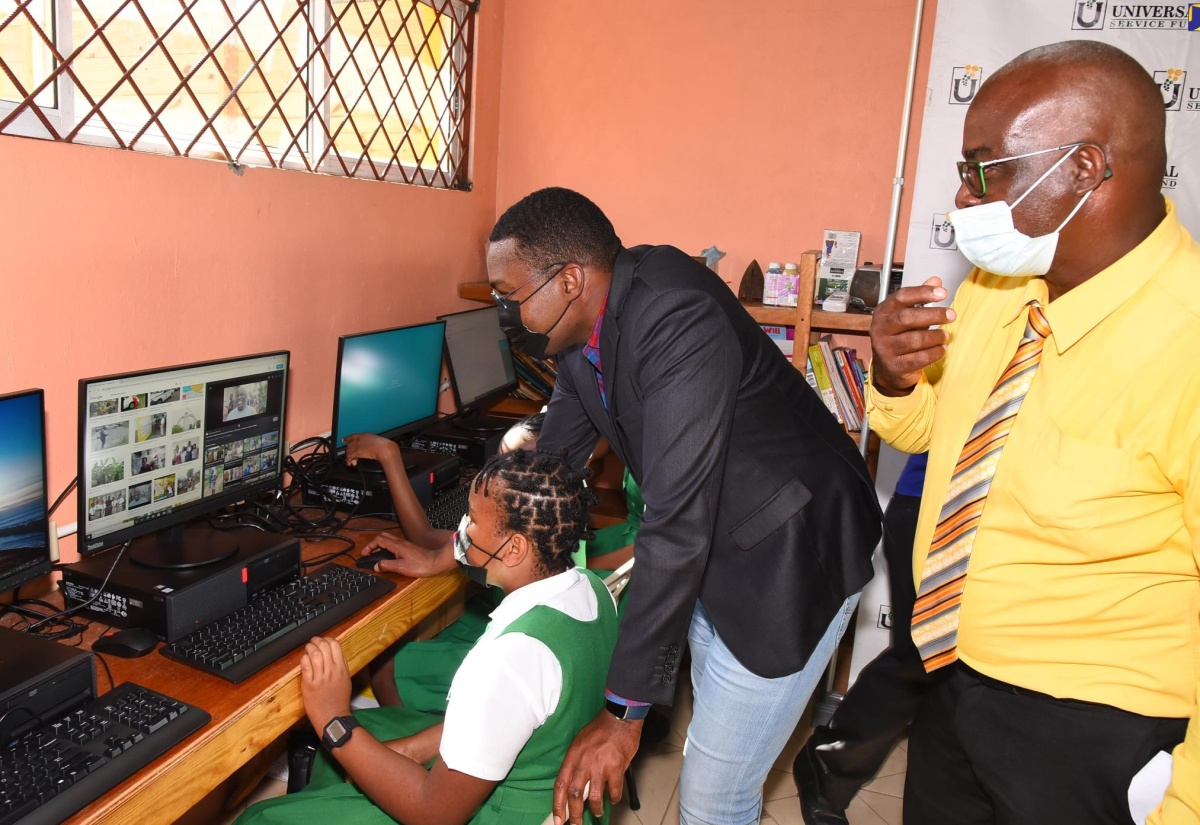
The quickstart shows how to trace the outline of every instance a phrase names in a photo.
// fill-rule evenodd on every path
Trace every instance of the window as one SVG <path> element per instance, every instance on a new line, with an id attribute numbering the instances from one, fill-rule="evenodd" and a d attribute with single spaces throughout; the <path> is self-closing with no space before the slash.
<path id="1" fill-rule="evenodd" d="M 215 158 L 239 164 L 288 168 L 449 188 L 470 188 L 466 178 L 474 8 L 478 5 L 456 0 L 0 0 L 0 133 L 193 157 Z"/>

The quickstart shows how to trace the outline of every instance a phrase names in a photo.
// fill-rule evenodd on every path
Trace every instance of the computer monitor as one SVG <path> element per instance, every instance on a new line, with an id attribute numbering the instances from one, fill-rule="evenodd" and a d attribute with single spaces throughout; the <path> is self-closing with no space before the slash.
<path id="1" fill-rule="evenodd" d="M 436 419 L 445 324 L 442 320 L 428 323 L 339 337 L 337 364 L 335 377 L 332 434 L 333 444 L 338 453 L 345 450 L 345 437 L 355 433 L 371 433 L 394 439 L 425 427 Z"/>
<path id="2" fill-rule="evenodd" d="M 44 394 L 40 388 L 0 396 L 0 592 L 8 592 L 33 579 L 50 573 L 52 564 L 49 534 L 45 447 Z"/>
<path id="3" fill-rule="evenodd" d="M 446 322 L 446 354 L 458 411 L 452 423 L 463 429 L 486 432 L 505 430 L 513 424 L 512 420 L 488 416 L 483 413 L 487 406 L 516 389 L 518 382 L 508 339 L 500 328 L 497 306 L 438 316 Z"/>
<path id="4" fill-rule="evenodd" d="M 240 548 L 239 531 L 214 530 L 199 518 L 258 493 L 278 487 L 282 475 L 289 353 L 281 351 L 146 371 L 83 379 L 79 385 L 79 477 L 78 518 L 81 554 L 87 555 L 132 539 L 130 558 L 146 567 L 196 568 L 230 557 Z"/>

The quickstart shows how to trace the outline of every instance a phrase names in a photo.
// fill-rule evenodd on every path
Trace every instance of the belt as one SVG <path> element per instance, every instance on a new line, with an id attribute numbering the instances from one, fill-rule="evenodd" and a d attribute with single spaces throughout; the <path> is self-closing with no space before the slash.
<path id="1" fill-rule="evenodd" d="M 1082 700 L 1065 699 L 998 680 L 979 672 L 959 660 L 952 665 L 957 670 L 987 687 L 1014 695 L 1050 700 L 1058 702 L 1063 701 L 1077 702 Z M 1082 702 L 1086 704 L 1095 704 L 1097 703 Z"/>

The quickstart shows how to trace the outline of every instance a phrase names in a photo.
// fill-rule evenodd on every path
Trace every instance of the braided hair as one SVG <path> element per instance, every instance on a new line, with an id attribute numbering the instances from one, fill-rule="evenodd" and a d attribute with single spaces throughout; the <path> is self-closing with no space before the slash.
<path id="1" fill-rule="evenodd" d="M 528 449 L 493 455 L 473 481 L 473 491 L 496 499 L 499 527 L 531 537 L 536 547 L 536 570 L 551 575 L 571 569 L 572 555 L 578 548 L 580 541 L 594 537 L 587 529 L 589 508 L 596 500 L 585 486 L 585 479 L 591 472 L 576 470 L 567 463 L 565 450 L 558 454 Z"/>

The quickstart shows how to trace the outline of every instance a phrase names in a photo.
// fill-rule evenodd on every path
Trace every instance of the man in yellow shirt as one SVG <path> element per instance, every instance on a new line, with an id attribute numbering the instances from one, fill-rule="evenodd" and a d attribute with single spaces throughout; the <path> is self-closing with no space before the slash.
<path id="1" fill-rule="evenodd" d="M 889 443 L 906 452 L 930 451 L 914 551 L 914 577 L 919 589 L 912 633 L 933 680 L 912 727 L 905 801 L 905 825 L 1013 823 L 1182 825 L 1200 823 L 1200 486 L 1200 250 L 1159 191 L 1166 162 L 1164 112 L 1158 87 L 1136 60 L 1106 44 L 1075 40 L 1029 51 L 1002 68 L 981 87 L 967 114 L 954 222 L 959 250 L 977 265 L 949 308 L 930 306 L 948 296 L 938 279 L 900 290 L 877 310 L 871 329 L 873 353 L 870 423 Z"/>

